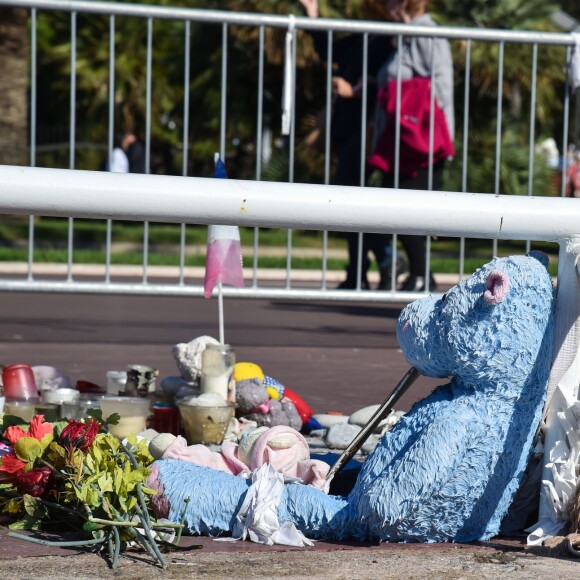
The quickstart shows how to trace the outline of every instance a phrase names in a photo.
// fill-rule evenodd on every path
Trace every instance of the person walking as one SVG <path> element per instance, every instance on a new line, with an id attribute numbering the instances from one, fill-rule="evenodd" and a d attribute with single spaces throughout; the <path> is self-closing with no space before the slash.
<path id="1" fill-rule="evenodd" d="M 332 64 L 336 73 L 332 78 L 333 102 L 331 133 L 331 142 L 337 157 L 336 169 L 332 179 L 333 185 L 354 186 L 361 186 L 362 117 L 363 35 L 352 34 L 335 41 L 332 47 Z M 370 234 L 364 233 L 363 240 L 360 288 L 369 289 L 367 273 L 370 266 L 369 252 L 373 254 L 379 267 L 380 281 L 377 289 L 389 289 L 391 285 L 391 257 L 388 237 L 383 234 Z M 376 74 L 382 65 L 394 51 L 390 38 L 384 35 L 369 35 L 367 47 L 368 52 L 367 73 L 368 82 L 367 93 L 366 122 L 373 118 L 376 99 Z M 355 289 L 357 285 L 359 238 L 358 232 L 346 232 L 349 260 L 346 272 L 346 279 L 337 287 L 341 289 Z M 385 15 L 382 0 L 363 0 L 363 9 L 368 16 L 375 19 L 382 19 Z M 311 31 L 316 51 L 321 59 L 327 60 L 327 33 L 322 31 Z M 299 0 L 309 18 L 319 17 L 318 0 Z"/>
<path id="2" fill-rule="evenodd" d="M 408 99 L 401 98 L 400 124 L 415 119 L 413 110 L 403 111 L 403 106 L 426 108 L 427 130 L 421 133 L 421 127 L 425 128 L 425 123 L 413 127 L 407 125 L 406 141 L 401 140 L 398 188 L 419 190 L 440 189 L 445 160 L 454 154 L 453 142 L 454 126 L 453 83 L 453 64 L 449 42 L 443 38 L 408 36 L 403 38 L 402 45 L 399 53 L 397 36 L 392 39 L 396 49 L 378 72 L 379 94 L 379 104 L 376 108 L 372 151 L 369 164 L 382 172 L 382 186 L 388 188 L 395 187 L 395 168 L 391 158 L 394 150 L 396 86 L 399 63 L 402 82 L 410 92 L 414 87 L 420 87 L 419 91 L 407 93 Z M 436 285 L 432 276 L 427 280 L 426 244 L 424 236 L 400 235 L 400 239 L 408 257 L 410 273 L 399 290 L 417 292 L 435 289 Z M 395 22 L 426 26 L 436 26 L 435 22 L 427 11 L 429 0 L 386 0 L 385 4 L 389 19 Z M 430 155 L 419 152 L 419 143 L 430 145 L 430 117 L 433 113 L 434 117 L 433 164 L 429 165 Z M 430 111 L 431 78 L 433 78 L 435 97 L 435 111 Z M 423 84 L 415 83 L 411 86 L 407 81 L 422 79 Z M 428 179 L 432 171 L 431 185 Z"/>
<path id="3" fill-rule="evenodd" d="M 122 146 L 128 158 L 129 170 L 130 173 L 139 173 L 143 174 L 146 173 L 145 160 L 145 149 L 143 144 L 132 131 L 126 131 L 123 136 L 122 142 Z"/>

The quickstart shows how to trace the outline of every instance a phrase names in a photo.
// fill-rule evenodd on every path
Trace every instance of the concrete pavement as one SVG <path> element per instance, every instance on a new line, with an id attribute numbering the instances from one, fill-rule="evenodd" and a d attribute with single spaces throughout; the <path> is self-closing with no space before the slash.
<path id="1" fill-rule="evenodd" d="M 301 549 L 261 546 L 247 542 L 223 543 L 206 538 L 184 538 L 185 545 L 200 544 L 202 549 L 169 554 L 170 568 L 164 571 L 152 565 L 145 554 L 135 552 L 122 558 L 120 570 L 111 571 L 105 558 L 76 550 L 39 546 L 11 538 L 0 530 L 0 578 L 113 578 L 271 578 L 283 576 L 290 578 L 487 578 L 576 577 L 579 561 L 569 558 L 555 560 L 530 554 L 519 541 L 501 539 L 474 545 L 418 545 L 339 543 L 317 542 L 314 548 Z M 234 346 L 238 360 L 251 360 L 301 395 L 318 412 L 333 410 L 348 414 L 364 406 L 381 402 L 408 367 L 397 345 L 393 327 L 401 307 L 394 305 L 248 300 L 225 301 L 226 341 Z M 55 365 L 72 378 L 104 384 L 106 370 L 124 369 L 127 364 L 138 363 L 159 367 L 161 377 L 178 373 L 170 352 L 173 345 L 204 334 L 217 335 L 217 301 L 199 298 L 29 294 L 0 293 L 0 363 L 9 364 L 20 362 Z M 406 411 L 414 401 L 426 395 L 440 380 L 421 378 L 396 407 Z"/>

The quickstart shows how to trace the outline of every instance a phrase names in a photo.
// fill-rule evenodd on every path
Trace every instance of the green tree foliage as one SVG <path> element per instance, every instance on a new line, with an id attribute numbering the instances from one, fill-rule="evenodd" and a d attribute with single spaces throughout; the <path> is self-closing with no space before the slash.
<path id="1" fill-rule="evenodd" d="M 181 174 L 185 146 L 188 153 L 188 175 L 211 175 L 212 154 L 220 148 L 220 130 L 222 55 L 222 24 L 191 23 L 190 73 L 187 85 L 189 93 L 189 132 L 183 143 L 184 103 L 185 22 L 180 21 L 154 20 L 151 98 L 151 132 L 152 172 Z M 264 29 L 264 86 L 258 88 L 259 29 L 254 26 L 228 26 L 226 152 L 230 177 L 254 179 L 256 175 L 257 110 L 258 92 L 263 90 L 263 124 L 271 133 L 274 145 L 272 159 L 262 170 L 261 179 L 286 180 L 289 176 L 288 140 L 280 137 L 280 114 L 284 53 L 284 29 Z M 109 17 L 79 14 L 77 21 L 76 94 L 76 141 L 96 144 L 98 149 L 77 149 L 76 167 L 97 169 L 105 156 L 108 139 L 109 80 Z M 506 193 L 527 193 L 527 178 L 532 50 L 528 45 L 506 44 L 503 83 L 500 191 Z M 472 42 L 471 47 L 468 161 L 469 191 L 494 190 L 498 68 L 498 43 Z M 39 116 L 41 142 L 68 142 L 70 85 L 70 13 L 39 13 Z M 119 17 L 115 18 L 115 129 L 132 128 L 145 137 L 147 22 L 142 19 Z M 326 67 L 316 56 L 310 35 L 299 31 L 297 47 L 296 136 L 294 180 L 322 182 L 324 174 L 324 158 L 305 147 L 303 140 L 312 127 L 315 116 L 326 100 Z M 440 24 L 485 28 L 551 30 L 548 17 L 557 6 L 542 0 L 434 0 L 431 11 Z M 565 72 L 565 48 L 541 46 L 538 50 L 538 71 L 535 113 L 535 139 L 559 135 Z M 304 15 L 298 0 L 145 0 L 145 4 L 262 13 Z M 455 94 L 458 156 L 449 169 L 446 184 L 447 189 L 461 189 L 463 117 L 466 41 L 454 41 L 452 45 L 456 75 Z M 333 18 L 366 18 L 361 0 L 320 0 L 321 15 Z M 534 170 L 534 193 L 548 191 L 551 185 L 543 165 L 538 159 Z M 45 162 L 67 167 L 68 150 Z"/>
<path id="2" fill-rule="evenodd" d="M 532 80 L 532 49 L 530 45 L 506 43 L 504 47 L 504 59 L 502 83 L 501 149 L 499 175 L 499 191 L 503 193 L 528 194 L 528 164 L 530 131 Z M 468 132 L 468 191 L 491 192 L 495 191 L 498 81 L 500 54 L 500 44 L 488 42 L 471 42 Z M 449 25 L 495 29 L 556 31 L 548 18 L 558 6 L 543 0 L 477 0 L 467 3 L 450 0 L 435 0 L 433 7 L 438 22 Z M 538 50 L 535 111 L 535 142 L 562 134 L 561 124 L 565 77 L 565 48 L 541 45 Z M 462 152 L 466 130 L 463 126 L 467 41 L 454 41 L 452 47 L 456 75 L 455 96 L 457 129 L 456 146 Z M 537 157 L 534 161 L 534 176 L 532 192 L 536 194 L 557 194 L 556 182 L 543 159 Z M 459 189 L 461 165 L 457 159 L 448 172 L 446 183 L 448 189 Z"/>

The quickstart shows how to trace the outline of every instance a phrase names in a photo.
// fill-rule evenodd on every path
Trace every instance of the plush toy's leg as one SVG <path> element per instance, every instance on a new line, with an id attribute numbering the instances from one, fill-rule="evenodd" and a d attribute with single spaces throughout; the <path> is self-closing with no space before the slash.
<path id="1" fill-rule="evenodd" d="M 179 523 L 185 510 L 185 522 L 188 533 L 215 536 L 232 531 L 236 515 L 242 503 L 250 482 L 243 478 L 234 476 L 221 471 L 176 460 L 167 460 L 154 462 L 158 472 L 158 481 L 163 487 L 163 494 L 169 501 L 169 520 Z"/>
<path id="2" fill-rule="evenodd" d="M 345 497 L 329 496 L 314 487 L 298 484 L 290 484 L 285 486 L 278 511 L 278 516 L 280 524 L 290 520 L 306 537 L 313 539 L 340 540 L 357 536 L 356 529 L 353 529 L 353 519 L 351 515 L 351 507 Z M 355 525 L 355 528 L 361 528 L 365 525 L 361 523 Z"/>
<path id="3" fill-rule="evenodd" d="M 161 460 L 154 463 L 157 474 L 156 487 L 162 486 L 164 496 L 169 502 L 169 520 L 176 522 L 180 521 L 185 510 L 186 531 L 192 534 L 201 534 L 214 536 L 230 533 L 234 527 L 235 519 L 250 484 L 249 480 L 209 468 L 203 467 L 177 460 Z M 286 485 L 282 495 L 278 511 L 279 524 L 290 521 L 309 538 L 337 539 L 352 536 L 352 524 L 346 499 L 328 496 L 314 487 L 297 484 Z M 189 503 L 184 503 L 189 497 Z"/>

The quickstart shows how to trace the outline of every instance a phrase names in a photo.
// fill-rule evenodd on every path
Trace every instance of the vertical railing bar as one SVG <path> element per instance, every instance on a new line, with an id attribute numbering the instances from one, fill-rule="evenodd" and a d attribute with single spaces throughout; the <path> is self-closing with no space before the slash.
<path id="1" fill-rule="evenodd" d="M 37 8 L 31 8 L 31 52 L 30 107 L 30 167 L 36 167 L 36 134 L 37 112 Z M 27 278 L 29 282 L 33 281 L 34 244 L 35 226 L 35 216 L 30 214 L 28 226 L 28 267 Z"/>
<path id="2" fill-rule="evenodd" d="M 292 45 L 292 58 L 291 81 L 292 98 L 291 101 L 291 119 L 290 128 L 289 151 L 289 183 L 294 183 L 294 165 L 295 161 L 294 157 L 295 145 L 295 128 L 296 106 L 296 79 L 297 75 L 296 68 L 296 60 L 297 44 L 295 35 Z M 286 288 L 290 290 L 291 284 L 292 249 L 292 242 L 293 232 L 290 228 L 288 231 L 287 244 L 286 282 Z"/>
<path id="3" fill-rule="evenodd" d="M 332 30 L 327 30 L 327 52 L 326 75 L 326 96 L 325 127 L 324 182 L 327 186 L 330 182 L 330 168 L 331 146 L 332 114 L 332 76 L 333 72 L 332 68 L 333 50 L 333 34 Z M 328 257 L 328 231 L 324 229 L 322 243 L 323 247 L 322 258 L 322 290 L 327 289 Z"/>
<path id="4" fill-rule="evenodd" d="M 395 152 L 394 175 L 394 180 L 393 185 L 394 189 L 399 189 L 400 149 L 400 124 L 401 102 L 401 87 L 402 77 L 401 56 L 403 44 L 403 37 L 399 34 L 397 37 L 397 60 L 396 77 L 397 81 L 396 86 L 396 116 L 395 139 Z M 397 276 L 398 238 L 398 234 L 393 234 L 392 239 L 392 243 L 391 276 L 391 290 L 396 291 Z"/>
<path id="5" fill-rule="evenodd" d="M 465 75 L 464 104 L 463 135 L 462 173 L 462 192 L 467 192 L 467 168 L 468 162 L 469 108 L 470 86 L 471 49 L 471 41 L 469 38 L 466 45 Z M 466 242 L 465 237 L 460 237 L 460 279 L 464 278 L 465 270 L 465 248 Z"/>
<path id="6" fill-rule="evenodd" d="M 433 187 L 433 166 L 434 134 L 434 117 L 435 95 L 435 62 L 434 55 L 435 51 L 434 48 L 435 38 L 432 38 L 431 65 L 430 101 L 429 108 L 430 106 L 429 119 L 429 146 L 428 161 L 429 165 L 428 174 L 428 191 L 432 191 Z"/>
<path id="7" fill-rule="evenodd" d="M 147 44 L 146 67 L 146 124 L 145 147 L 145 173 L 150 175 L 151 143 L 151 118 L 152 114 L 151 107 L 152 64 L 153 24 L 153 20 L 150 16 L 147 20 Z M 143 222 L 143 244 L 142 283 L 146 285 L 148 277 L 149 234 L 149 221 Z"/>
<path id="8" fill-rule="evenodd" d="M 361 114 L 361 142 L 359 166 L 359 183 L 360 187 L 364 187 L 365 183 L 365 170 L 366 152 L 365 148 L 366 138 L 366 107 L 368 71 L 368 33 L 363 33 L 362 75 Z M 356 282 L 355 286 L 356 290 L 361 290 L 362 284 L 362 269 L 364 242 L 364 232 L 359 232 L 358 237 L 357 253 L 356 276 Z"/>
<path id="9" fill-rule="evenodd" d="M 435 84 L 435 49 L 434 51 L 435 38 L 432 37 L 431 66 L 430 108 L 429 123 L 429 129 L 428 182 L 428 191 L 432 191 L 433 187 L 434 131 Z M 430 270 L 431 248 L 431 237 L 426 235 L 426 243 L 425 248 L 426 256 L 425 279 L 425 290 L 428 294 L 430 290 Z"/>
<path id="10" fill-rule="evenodd" d="M 220 125 L 220 155 L 225 164 L 226 148 L 226 115 L 227 93 L 227 87 L 228 41 L 228 23 L 223 23 L 222 28 L 222 40 L 221 87 Z"/>
<path id="11" fill-rule="evenodd" d="M 108 149 L 109 169 L 112 165 L 113 155 L 114 131 L 114 125 L 115 117 L 114 113 L 115 77 L 115 15 L 109 15 L 109 89 L 108 134 Z M 110 284 L 111 278 L 111 262 L 112 240 L 112 221 L 110 218 L 106 220 L 106 245 L 105 268 L 105 282 Z"/>
<path id="12" fill-rule="evenodd" d="M 326 80 L 326 100 L 325 123 L 325 153 L 324 176 L 324 183 L 328 185 L 330 182 L 330 168 L 331 146 L 332 102 L 332 81 L 333 69 L 332 65 L 333 53 L 333 33 L 330 29 L 327 34 L 327 47 Z"/>
<path id="13" fill-rule="evenodd" d="M 365 183 L 366 151 L 366 126 L 368 79 L 368 33 L 363 33 L 363 51 L 362 74 L 361 113 L 361 140 L 360 163 L 360 174 L 359 183 L 361 187 L 364 187 Z"/>
<path id="14" fill-rule="evenodd" d="M 397 79 L 396 88 L 396 116 L 395 139 L 395 152 L 394 185 L 394 189 L 399 189 L 400 149 L 400 126 L 401 104 L 401 91 L 402 73 L 401 58 L 403 40 L 402 42 L 402 35 L 399 34 L 397 38 L 397 58 L 396 81 Z"/>
<path id="15" fill-rule="evenodd" d="M 263 97 L 264 75 L 264 48 L 265 30 L 263 24 L 259 28 L 259 45 L 258 68 L 258 85 L 257 89 L 258 99 L 257 109 L 256 162 L 256 180 L 261 181 L 263 146 Z M 260 231 L 259 227 L 254 227 L 253 246 L 252 288 L 257 288 L 258 284 L 257 274 L 258 276 L 259 251 L 259 239 Z"/>
<path id="16" fill-rule="evenodd" d="M 150 16 L 147 20 L 147 43 L 146 66 L 146 120 L 145 143 L 145 173 L 150 175 L 151 143 L 151 95 L 152 73 L 152 66 L 153 20 Z"/>
<path id="17" fill-rule="evenodd" d="M 533 196 L 534 163 L 534 152 L 535 130 L 535 118 L 536 96 L 537 66 L 538 45 L 535 42 L 532 46 L 532 71 L 531 86 L 530 109 L 530 120 L 529 143 L 528 176 L 528 196 Z M 526 239 L 526 253 L 530 251 L 531 247 L 531 241 Z"/>
<path id="18" fill-rule="evenodd" d="M 70 119 L 69 136 L 69 169 L 75 169 L 76 132 L 76 53 L 77 31 L 77 14 L 74 10 L 71 14 L 71 44 L 70 65 L 71 69 L 70 74 L 70 110 L 69 115 Z M 74 244 L 74 218 L 68 218 L 68 237 L 67 260 L 67 281 L 72 282 L 72 272 Z"/>
<path id="19" fill-rule="evenodd" d="M 260 182 L 262 170 L 263 138 L 262 132 L 263 130 L 263 97 L 264 75 L 264 50 L 265 30 L 263 24 L 259 28 L 259 39 L 258 72 L 258 84 L 257 91 L 258 95 L 257 112 L 257 133 L 256 138 L 257 148 L 256 167 L 256 180 Z"/>
<path id="20" fill-rule="evenodd" d="M 185 24 L 184 85 L 184 100 L 183 123 L 183 147 L 182 174 L 185 178 L 188 173 L 188 150 L 189 142 L 188 138 L 189 128 L 189 93 L 190 71 L 190 34 L 191 22 L 186 19 Z M 179 278 L 179 284 L 184 286 L 185 278 L 185 259 L 186 237 L 186 223 L 180 224 L 180 255 Z"/>
<path id="21" fill-rule="evenodd" d="M 32 7 L 31 12 L 31 62 L 30 101 L 30 117 L 31 121 L 30 130 L 30 167 L 36 167 L 36 135 L 37 113 L 37 81 L 36 77 L 37 73 L 37 9 Z"/>
<path id="22" fill-rule="evenodd" d="M 497 196 L 499 194 L 500 182 L 501 139 L 502 129 L 502 112 L 503 90 L 503 76 L 504 54 L 504 42 L 503 40 L 499 42 L 498 84 L 497 89 L 498 93 L 497 98 L 496 138 L 495 179 L 494 191 Z M 493 238 L 493 257 L 497 256 L 498 252 L 498 242 L 497 238 Z"/>
<path id="23" fill-rule="evenodd" d="M 566 69 L 566 76 L 564 92 L 564 121 L 562 146 L 563 152 L 562 159 L 563 157 L 561 184 L 561 196 L 564 197 L 566 193 L 566 178 L 568 166 L 567 149 L 569 125 L 569 111 L 570 73 L 571 48 L 569 45 L 566 51 L 566 60 L 567 64 Z"/>
<path id="24" fill-rule="evenodd" d="M 185 48 L 184 71 L 184 107 L 183 138 L 183 151 L 182 174 L 183 176 L 187 176 L 188 172 L 189 118 L 189 105 L 190 101 L 189 96 L 190 70 L 191 29 L 191 23 L 188 19 L 185 23 Z"/>
<path id="25" fill-rule="evenodd" d="M 326 291 L 327 287 L 328 261 L 328 242 L 329 238 L 328 234 L 328 230 L 323 230 L 322 235 L 322 261 L 321 284 L 321 289 Z"/>
<path id="26" fill-rule="evenodd" d="M 70 106 L 69 113 L 70 117 L 69 136 L 69 169 L 74 169 L 75 165 L 75 145 L 76 137 L 75 133 L 76 127 L 76 48 L 77 12 L 73 11 L 71 14 L 71 35 L 70 72 L 70 89 L 69 102 Z"/>

